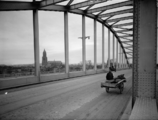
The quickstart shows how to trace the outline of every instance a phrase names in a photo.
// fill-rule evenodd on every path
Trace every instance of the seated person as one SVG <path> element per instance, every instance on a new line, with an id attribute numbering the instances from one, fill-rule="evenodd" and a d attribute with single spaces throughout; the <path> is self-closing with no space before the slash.
<path id="1" fill-rule="evenodd" d="M 108 82 L 114 82 L 114 78 L 113 73 L 112 73 L 110 68 L 109 67 L 109 72 L 107 73 L 106 78 Z"/>
<path id="2" fill-rule="evenodd" d="M 110 68 L 109 67 L 109 71 L 106 76 L 107 81 L 105 82 L 116 83 L 120 81 L 120 80 L 125 79 L 124 74 L 120 75 L 115 78 L 114 79 L 113 73 L 112 73 Z"/>
<path id="3" fill-rule="evenodd" d="M 112 71 L 115 71 L 116 73 L 116 67 L 115 69 L 113 65 L 110 67 L 108 68 Z"/>

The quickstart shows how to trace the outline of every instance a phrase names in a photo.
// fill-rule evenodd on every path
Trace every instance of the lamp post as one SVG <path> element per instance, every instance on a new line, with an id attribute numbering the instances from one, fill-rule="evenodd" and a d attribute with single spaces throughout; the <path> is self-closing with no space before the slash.
<path id="1" fill-rule="evenodd" d="M 89 40 L 90 38 L 90 36 L 85 36 L 84 39 L 88 38 Z M 79 37 L 79 39 L 83 39 L 83 37 Z"/>
<path id="2" fill-rule="evenodd" d="M 86 38 L 90 39 L 90 36 L 86 36 L 84 37 L 79 37 L 79 39 L 82 39 L 82 57 L 83 67 L 83 71 L 86 71 L 86 43 L 85 42 Z"/>

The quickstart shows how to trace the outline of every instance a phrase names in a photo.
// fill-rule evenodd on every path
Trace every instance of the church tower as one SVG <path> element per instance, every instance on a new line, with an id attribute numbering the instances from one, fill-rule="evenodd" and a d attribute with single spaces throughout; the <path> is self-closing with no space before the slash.
<path id="1" fill-rule="evenodd" d="M 47 55 L 45 49 L 44 49 L 43 53 L 42 62 L 42 66 L 47 66 Z"/>

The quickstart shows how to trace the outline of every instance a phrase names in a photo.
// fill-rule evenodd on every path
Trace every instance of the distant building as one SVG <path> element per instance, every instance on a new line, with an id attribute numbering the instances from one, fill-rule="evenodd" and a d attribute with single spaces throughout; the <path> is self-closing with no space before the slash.
<path id="1" fill-rule="evenodd" d="M 57 61 L 53 60 L 55 61 L 48 61 L 48 66 L 55 67 L 63 65 L 62 64 L 62 62 L 61 61 Z"/>
<path id="2" fill-rule="evenodd" d="M 43 53 L 42 62 L 42 66 L 47 66 L 48 62 L 47 64 L 47 55 L 45 49 L 44 49 Z"/>
<path id="3" fill-rule="evenodd" d="M 45 50 L 43 52 L 42 62 L 42 66 L 45 67 L 55 67 L 63 65 L 62 64 L 62 62 L 60 61 L 54 61 L 56 60 L 52 61 L 48 61 L 47 56 L 47 54 Z"/>

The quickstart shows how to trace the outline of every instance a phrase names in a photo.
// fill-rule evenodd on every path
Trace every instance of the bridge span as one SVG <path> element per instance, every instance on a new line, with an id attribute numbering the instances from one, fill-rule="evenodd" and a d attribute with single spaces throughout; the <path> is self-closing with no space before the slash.
<path id="1" fill-rule="evenodd" d="M 16 89 L 12 89 L 8 91 L 1 91 L 0 98 L 0 108 L 4 108 L 0 110 L 0 120 L 13 120 L 17 119 L 24 120 L 31 120 L 58 119 L 65 120 L 90 119 L 100 120 L 101 119 L 120 119 L 131 97 L 132 79 L 132 69 L 117 71 L 114 75 L 122 74 L 124 73 L 127 80 L 123 94 L 119 94 L 119 89 L 110 89 L 110 93 L 106 93 L 105 89 L 101 88 L 100 85 L 101 82 L 105 81 L 105 73 L 101 74 L 75 78 L 69 79 L 63 81 L 51 82 L 43 84 L 24 87 Z"/>

